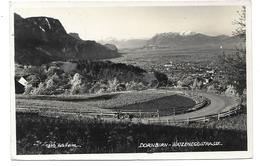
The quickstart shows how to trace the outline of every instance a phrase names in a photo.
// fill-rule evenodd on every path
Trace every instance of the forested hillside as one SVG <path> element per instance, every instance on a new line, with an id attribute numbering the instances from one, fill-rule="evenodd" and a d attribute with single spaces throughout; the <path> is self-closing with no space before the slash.
<path id="1" fill-rule="evenodd" d="M 78 61 L 64 62 L 60 61 L 54 62 L 46 65 L 38 66 L 31 66 L 27 67 L 20 65 L 16 65 L 16 78 L 24 77 L 29 83 L 26 85 L 24 94 L 39 95 L 67 94 L 74 94 L 95 93 L 132 90 L 140 90 L 145 89 L 149 87 L 153 87 L 160 86 L 164 85 L 168 78 L 164 74 L 157 72 L 148 72 L 138 67 L 130 65 L 113 63 L 109 61 L 99 61 L 82 60 Z"/>

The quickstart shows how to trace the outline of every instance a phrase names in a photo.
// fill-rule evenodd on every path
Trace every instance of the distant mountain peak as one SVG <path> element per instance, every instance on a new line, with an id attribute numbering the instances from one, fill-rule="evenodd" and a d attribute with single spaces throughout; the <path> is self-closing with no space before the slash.
<path id="1" fill-rule="evenodd" d="M 178 33 L 181 35 L 184 36 L 194 35 L 199 34 L 199 33 L 191 31 L 183 31 Z"/>
<path id="2" fill-rule="evenodd" d="M 25 19 L 27 20 L 36 26 L 38 26 L 39 29 L 43 32 L 47 32 L 62 33 L 66 33 L 66 31 L 59 20 L 54 18 L 42 16 L 38 17 L 30 17 Z"/>

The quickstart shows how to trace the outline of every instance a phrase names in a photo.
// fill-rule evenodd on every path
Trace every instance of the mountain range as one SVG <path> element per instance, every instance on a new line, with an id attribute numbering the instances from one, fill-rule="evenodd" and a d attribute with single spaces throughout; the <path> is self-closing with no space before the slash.
<path id="1" fill-rule="evenodd" d="M 58 19 L 47 17 L 36 17 L 22 18 L 19 14 L 14 14 L 14 28 L 15 50 L 15 62 L 19 64 L 28 65 L 39 65 L 55 61 L 77 60 L 82 59 L 95 60 L 115 58 L 120 56 L 118 49 L 130 48 L 151 49 L 163 49 L 167 48 L 174 49 L 217 49 L 221 48 L 226 49 L 233 49 L 237 47 L 244 47 L 245 43 L 239 37 L 235 36 L 217 35 L 219 36 L 210 36 L 205 34 L 193 32 L 178 32 L 159 33 L 148 39 L 138 39 L 120 40 L 112 39 L 100 41 L 99 42 L 87 40 L 82 40 L 78 33 L 67 33 L 60 21 Z"/>
<path id="2" fill-rule="evenodd" d="M 79 35 L 75 33 L 68 34 L 59 20 L 54 18 L 46 17 L 36 17 L 22 18 L 19 14 L 14 14 L 14 27 L 15 49 L 15 62 L 20 64 L 35 65 L 39 65 L 50 62 L 60 60 L 65 61 L 65 60 L 88 59 L 93 60 L 114 58 L 120 56 L 115 45 L 103 45 L 98 43 L 94 41 L 84 40 L 80 39 Z"/>
<path id="3" fill-rule="evenodd" d="M 211 36 L 200 33 L 193 32 L 189 33 L 175 33 L 172 32 L 168 33 L 163 33 L 157 34 L 147 41 L 145 47 L 166 47 L 178 49 L 193 48 L 199 48 L 203 49 L 207 48 L 214 48 L 212 49 L 220 48 L 231 49 L 237 47 L 239 47 L 244 44 L 242 40 L 239 37 L 235 36 L 220 35 L 216 36 Z"/>
<path id="4" fill-rule="evenodd" d="M 147 39 L 126 39 L 118 40 L 114 38 L 112 39 L 103 40 L 97 41 L 103 44 L 110 43 L 114 45 L 116 45 L 116 47 L 120 49 L 131 48 L 138 48 L 142 47 L 146 45 Z"/>
<path id="5" fill-rule="evenodd" d="M 245 44 L 239 37 L 235 36 L 220 35 L 216 36 L 212 36 L 200 33 L 194 32 L 168 32 L 166 33 L 159 33 L 155 35 L 149 39 L 137 39 L 121 40 L 111 39 L 113 40 L 101 41 L 104 43 L 110 43 L 116 45 L 119 49 L 130 48 L 143 48 L 147 49 L 152 48 L 162 48 L 183 49 L 189 49 L 193 48 L 208 49 L 210 48 L 215 49 L 221 48 L 226 49 L 233 49 L 237 47 L 243 47 Z"/>

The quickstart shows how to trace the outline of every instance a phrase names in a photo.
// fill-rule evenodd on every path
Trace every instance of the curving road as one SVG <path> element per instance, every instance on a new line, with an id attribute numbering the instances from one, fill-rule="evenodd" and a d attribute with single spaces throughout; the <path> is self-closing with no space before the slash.
<path id="1" fill-rule="evenodd" d="M 211 104 L 199 110 L 188 113 L 176 115 L 166 116 L 160 117 L 161 120 L 179 120 L 181 119 L 194 118 L 209 115 L 220 113 L 222 111 L 227 107 L 235 103 L 236 102 L 235 98 L 226 96 L 218 95 L 211 93 L 199 92 L 198 91 L 199 95 L 203 96 L 207 98 L 211 101 Z M 159 119 L 157 118 L 148 118 L 151 119 Z"/>

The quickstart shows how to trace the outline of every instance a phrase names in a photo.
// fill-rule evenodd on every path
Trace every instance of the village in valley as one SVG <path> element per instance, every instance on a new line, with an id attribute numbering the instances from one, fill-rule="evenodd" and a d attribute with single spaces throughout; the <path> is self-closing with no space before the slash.
<path id="1" fill-rule="evenodd" d="M 230 96 L 236 96 L 238 95 L 235 88 L 231 85 L 227 83 L 225 76 L 225 72 L 219 68 L 216 64 L 212 63 L 208 64 L 201 64 L 189 62 L 185 63 L 175 63 L 172 61 L 169 62 L 164 64 L 153 65 L 151 68 L 159 71 L 166 74 L 168 76 L 169 82 L 168 87 L 175 88 L 175 89 L 194 90 L 202 90 L 208 92 L 219 94 L 224 94 Z"/>

